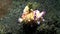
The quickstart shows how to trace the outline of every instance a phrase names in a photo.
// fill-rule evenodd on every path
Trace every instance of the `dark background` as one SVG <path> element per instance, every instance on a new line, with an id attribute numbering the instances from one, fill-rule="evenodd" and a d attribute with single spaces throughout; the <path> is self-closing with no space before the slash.
<path id="1" fill-rule="evenodd" d="M 44 10 L 46 11 L 46 15 L 44 17 L 46 21 L 43 25 L 40 26 L 42 27 L 38 27 L 37 30 L 40 31 L 42 29 L 46 29 L 43 31 L 48 32 L 50 32 L 51 29 L 52 32 L 56 31 L 56 34 L 60 34 L 60 0 L 0 0 L 0 34 L 23 34 L 23 31 L 22 27 L 23 29 L 22 25 L 23 27 L 22 23 L 20 23 L 22 24 L 18 23 L 18 19 L 21 15 L 25 6 L 27 5 L 27 3 L 31 2 L 33 4 L 38 5 L 38 7 L 34 6 L 33 8 L 36 8 L 41 11 Z M 48 31 L 45 30 L 50 30 Z M 52 28 L 53 27 L 55 28 Z M 28 28 L 27 27 L 27 29 L 28 29 Z M 55 30 L 52 30 L 53 29 Z M 36 33 L 37 33 L 37 32 L 36 31 Z"/>

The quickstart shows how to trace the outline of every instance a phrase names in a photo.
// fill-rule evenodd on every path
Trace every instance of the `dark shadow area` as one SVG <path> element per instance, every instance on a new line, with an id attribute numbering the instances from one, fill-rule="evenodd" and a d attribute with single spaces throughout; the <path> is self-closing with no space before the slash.
<path id="1" fill-rule="evenodd" d="M 36 25 L 35 21 L 31 20 L 33 21 L 29 22 L 31 24 L 23 24 L 23 30 L 25 33 L 26 34 L 34 34 L 36 32 L 37 28 L 37 23 Z"/>

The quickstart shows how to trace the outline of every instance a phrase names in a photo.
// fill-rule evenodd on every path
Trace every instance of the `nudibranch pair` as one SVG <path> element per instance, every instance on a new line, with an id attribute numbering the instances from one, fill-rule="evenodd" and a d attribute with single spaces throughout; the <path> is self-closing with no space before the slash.
<path id="1" fill-rule="evenodd" d="M 43 19 L 43 15 L 44 16 L 46 12 L 44 11 L 40 12 L 39 10 L 34 10 L 33 12 L 32 8 L 30 14 L 29 11 L 29 7 L 27 5 L 23 11 L 22 17 L 18 19 L 19 22 L 26 21 L 26 22 L 30 22 L 32 20 L 38 21 L 37 22 L 39 25 L 41 21 L 45 21 L 45 19 Z"/>

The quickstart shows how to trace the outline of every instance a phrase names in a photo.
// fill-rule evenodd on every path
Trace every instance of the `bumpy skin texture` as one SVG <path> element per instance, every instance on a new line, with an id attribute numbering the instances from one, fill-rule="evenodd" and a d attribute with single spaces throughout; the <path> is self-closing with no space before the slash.
<path id="1" fill-rule="evenodd" d="M 34 14 L 32 13 L 30 13 L 25 15 L 23 14 L 21 19 L 19 20 L 20 22 L 24 21 L 25 21 L 26 24 L 30 24 L 34 23 L 40 24 L 40 22 L 41 22 L 45 19 L 42 18 L 44 17 L 36 18 L 38 20 L 34 20 Z M 36 22 L 31 22 L 34 21 Z M 21 20 L 22 20 L 23 21 L 21 21 Z M 38 22 L 39 22 L 39 23 L 38 23 Z"/>

